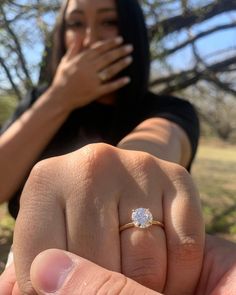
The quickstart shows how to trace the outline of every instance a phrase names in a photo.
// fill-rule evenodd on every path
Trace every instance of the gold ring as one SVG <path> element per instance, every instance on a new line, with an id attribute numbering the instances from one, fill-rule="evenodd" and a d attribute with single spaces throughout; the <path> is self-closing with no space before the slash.
<path id="1" fill-rule="evenodd" d="M 101 71 L 103 72 L 99 72 L 98 75 L 99 79 L 103 82 L 106 82 L 104 81 L 108 80 L 108 76 L 105 71 Z"/>
<path id="2" fill-rule="evenodd" d="M 132 214 L 131 216 L 132 222 L 128 223 L 123 225 L 119 227 L 120 232 L 126 229 L 134 227 L 137 227 L 142 229 L 150 227 L 152 225 L 156 225 L 161 227 L 164 228 L 164 224 L 159 221 L 153 220 L 153 217 L 149 209 L 145 208 L 138 208 L 134 210 L 132 210 Z"/>

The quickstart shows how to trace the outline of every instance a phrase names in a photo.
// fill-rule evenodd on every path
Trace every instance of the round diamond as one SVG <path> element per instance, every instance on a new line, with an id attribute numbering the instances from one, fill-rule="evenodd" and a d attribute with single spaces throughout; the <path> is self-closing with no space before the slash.
<path id="1" fill-rule="evenodd" d="M 134 210 L 133 209 L 132 216 L 132 220 L 135 226 L 141 228 L 146 228 L 152 225 L 153 217 L 149 209 L 143 208 L 138 208 Z"/>

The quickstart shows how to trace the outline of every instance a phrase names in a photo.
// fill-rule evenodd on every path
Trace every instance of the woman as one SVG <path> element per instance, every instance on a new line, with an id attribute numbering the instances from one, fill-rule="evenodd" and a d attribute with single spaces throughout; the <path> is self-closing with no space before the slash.
<path id="1" fill-rule="evenodd" d="M 3 129 L 0 139 L 0 160 L 1 164 L 0 175 L 1 179 L 0 194 L 0 202 L 9 201 L 9 212 L 15 217 L 17 216 L 19 195 L 30 171 L 35 163 L 41 159 L 66 153 L 93 142 L 104 142 L 124 148 L 144 150 L 160 158 L 179 163 L 189 169 L 196 151 L 199 133 L 198 119 L 193 108 L 188 102 L 169 96 L 156 96 L 148 91 L 149 65 L 149 49 L 146 28 L 141 10 L 136 0 L 121 1 L 99 1 L 94 12 L 86 8 L 96 4 L 85 1 L 84 7 L 77 6 L 81 3 L 73 0 L 66 2 L 61 11 L 55 31 L 52 53 L 49 68 L 44 79 L 47 83 L 47 87 L 41 87 L 32 90 L 28 96 L 22 101 L 12 118 Z M 124 42 L 114 39 L 119 35 L 123 37 Z"/>
<path id="2" fill-rule="evenodd" d="M 47 226 L 45 232 L 53 234 L 56 226 L 61 231 L 65 227 L 63 214 L 57 215 L 55 211 L 58 205 L 61 213 L 69 200 L 69 193 L 63 194 L 62 204 L 57 198 L 46 184 L 38 190 L 34 189 L 38 179 L 53 182 L 54 189 L 61 184 L 58 192 L 79 186 L 81 190 L 80 198 L 86 189 L 93 190 L 98 206 L 113 204 L 109 216 L 113 221 L 113 229 L 117 227 L 118 222 L 116 208 L 120 205 L 116 197 L 117 192 L 123 189 L 123 207 L 126 212 L 131 205 L 143 201 L 148 209 L 155 207 L 155 216 L 164 223 L 167 234 L 167 243 L 171 257 L 175 258 L 168 266 L 169 272 L 167 281 L 167 253 L 163 229 L 159 228 L 155 230 L 155 240 L 150 239 L 150 245 L 156 246 L 156 238 L 162 246 L 162 251 L 158 254 L 155 246 L 151 252 L 147 247 L 145 253 L 156 258 L 154 268 L 160 272 L 159 282 L 151 280 L 147 285 L 161 291 L 167 283 L 165 290 L 176 290 L 176 284 L 181 295 L 183 289 L 194 288 L 200 273 L 204 242 L 203 225 L 198 197 L 193 185 L 185 171 L 178 166 L 158 159 L 162 159 L 180 164 L 189 170 L 196 151 L 199 133 L 197 116 L 192 106 L 186 101 L 170 96 L 157 96 L 148 91 L 149 65 L 149 54 L 147 34 L 142 13 L 137 1 L 133 0 L 70 0 L 63 6 L 55 33 L 54 47 L 51 58 L 52 66 L 48 72 L 46 89 L 37 89 L 21 104 L 1 138 L 1 161 L 4 172 L 0 173 L 4 184 L 1 188 L 2 201 L 10 199 L 9 208 L 12 215 L 16 217 L 19 209 L 19 194 L 33 165 L 41 159 L 50 158 L 36 166 L 23 192 L 14 243 L 20 286 L 27 294 L 32 292 L 32 287 L 28 285 L 29 265 L 36 253 L 43 250 L 38 242 L 42 237 L 37 229 Z M 88 205 L 89 198 L 84 199 L 75 198 L 75 203 L 68 205 L 69 211 L 66 215 L 71 220 L 73 225 L 66 228 L 77 234 L 78 225 L 82 225 L 80 244 L 84 241 L 84 250 L 92 249 L 96 258 L 84 252 L 84 256 L 110 269 L 119 270 L 119 257 L 115 255 L 107 255 L 106 247 L 102 247 L 103 255 L 92 246 L 113 240 L 115 249 L 119 252 L 117 230 L 112 237 L 105 231 L 100 232 L 99 221 L 93 233 L 100 233 L 104 240 L 94 244 L 85 239 L 88 224 L 84 225 L 82 216 L 86 213 L 84 209 L 78 214 L 75 208 Z M 80 237 L 67 232 L 51 240 L 56 243 L 48 244 L 49 239 L 43 238 L 44 247 L 56 246 L 67 249 L 78 254 L 83 252 L 75 248 L 75 240 Z M 183 270 L 176 275 L 175 266 L 185 252 L 188 258 L 194 253 L 195 260 L 181 262 Z M 92 227 L 96 216 L 101 221 L 100 210 L 95 210 L 90 218 Z M 72 238 L 73 247 L 66 247 L 65 239 Z M 122 223 L 129 222 L 127 212 L 122 217 Z M 166 218 L 162 209 L 162 202 L 166 204 Z M 157 263 L 162 258 L 163 273 Z M 50 215 L 54 222 L 47 220 Z M 74 167 L 68 167 L 69 163 L 73 163 Z M 163 191 L 167 197 L 163 201 Z M 42 217 L 41 212 L 49 213 Z M 73 178 L 80 174 L 79 180 Z M 129 235 L 128 244 L 132 244 Z M 87 143 L 98 143 L 91 146 Z M 188 272 L 188 283 L 185 278 Z M 169 216 L 171 220 L 165 220 Z"/>

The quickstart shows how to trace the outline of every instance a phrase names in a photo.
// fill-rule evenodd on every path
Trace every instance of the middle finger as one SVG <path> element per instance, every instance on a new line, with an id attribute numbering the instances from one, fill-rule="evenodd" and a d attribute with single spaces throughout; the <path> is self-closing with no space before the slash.
<path id="1" fill-rule="evenodd" d="M 94 62 L 96 70 L 99 71 L 103 70 L 105 68 L 119 59 L 130 54 L 133 50 L 133 46 L 129 44 L 130 45 L 125 45 L 115 49 L 111 50 L 108 52 L 104 54 L 97 57 Z"/>

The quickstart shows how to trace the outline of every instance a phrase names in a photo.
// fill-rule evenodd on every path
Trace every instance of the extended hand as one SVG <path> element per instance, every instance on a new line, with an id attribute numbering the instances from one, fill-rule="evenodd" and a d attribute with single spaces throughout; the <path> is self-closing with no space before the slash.
<path id="1" fill-rule="evenodd" d="M 175 164 L 160 160 L 144 152 L 124 150 L 103 144 L 93 144 L 85 147 L 73 153 L 40 162 L 33 170 L 25 187 L 21 198 L 20 211 L 17 219 L 14 238 L 14 248 L 16 268 L 19 284 L 24 294 L 33 294 L 30 278 L 30 265 L 37 254 L 49 248 L 63 249 L 79 255 L 107 269 L 120 272 L 146 286 L 160 292 L 164 290 L 166 294 L 188 294 L 193 291 L 199 278 L 202 263 L 204 246 L 204 230 L 198 196 L 191 179 L 185 169 Z M 145 230 L 132 228 L 119 232 L 119 226 L 131 221 L 131 214 L 132 210 L 140 207 L 149 208 L 155 219 L 165 224 L 165 229 L 154 225 Z"/>

